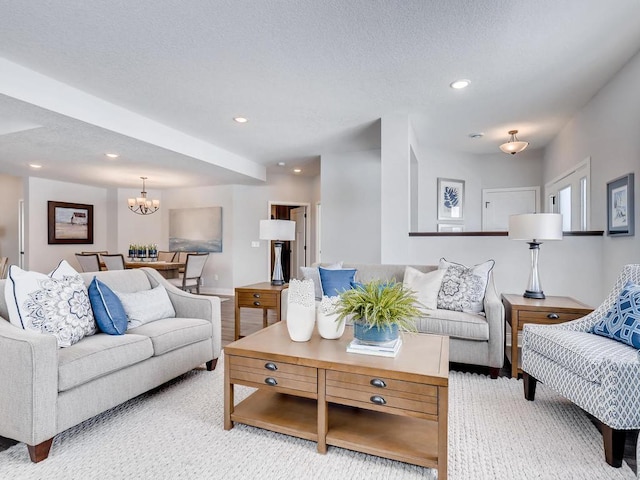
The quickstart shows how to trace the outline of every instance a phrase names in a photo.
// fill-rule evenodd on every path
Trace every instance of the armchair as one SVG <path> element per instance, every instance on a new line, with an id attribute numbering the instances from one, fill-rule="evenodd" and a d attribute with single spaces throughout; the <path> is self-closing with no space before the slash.
<path id="1" fill-rule="evenodd" d="M 640 363 L 637 349 L 622 342 L 591 333 L 594 325 L 602 319 L 617 301 L 621 291 L 627 282 L 640 283 L 640 265 L 625 265 L 609 295 L 599 307 L 591 313 L 579 319 L 559 325 L 541 325 L 525 324 L 523 333 L 522 360 L 524 395 L 527 400 L 534 401 L 536 384 L 540 381 L 601 421 L 606 462 L 613 467 L 621 467 L 624 450 L 626 431 L 640 429 Z"/>

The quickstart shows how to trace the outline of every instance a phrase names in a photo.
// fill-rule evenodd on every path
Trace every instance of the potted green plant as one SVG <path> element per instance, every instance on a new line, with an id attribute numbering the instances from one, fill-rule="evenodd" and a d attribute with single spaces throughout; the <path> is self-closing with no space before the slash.
<path id="1" fill-rule="evenodd" d="M 338 315 L 337 322 L 343 322 L 350 316 L 354 323 L 354 337 L 364 343 L 381 343 L 388 342 L 397 338 L 400 331 L 416 331 L 415 318 L 419 316 L 420 312 L 417 307 L 418 303 L 413 291 L 404 287 L 402 283 L 392 282 L 391 283 L 375 280 L 368 283 L 358 284 L 355 288 L 342 292 L 335 311 Z"/>

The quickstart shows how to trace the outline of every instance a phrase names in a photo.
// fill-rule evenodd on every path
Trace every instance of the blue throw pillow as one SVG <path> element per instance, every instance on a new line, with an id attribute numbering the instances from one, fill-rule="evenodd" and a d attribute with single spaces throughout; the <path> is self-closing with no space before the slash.
<path id="1" fill-rule="evenodd" d="M 354 280 L 356 269 L 348 269 L 332 270 L 319 267 L 319 270 L 323 293 L 323 295 L 330 296 L 334 296 L 338 295 L 345 290 L 348 290 L 352 288 L 351 284 Z"/>
<path id="2" fill-rule="evenodd" d="M 127 329 L 128 319 L 122 303 L 116 294 L 105 284 L 94 277 L 88 289 L 89 298 L 93 311 L 95 320 L 98 326 L 101 331 L 110 335 L 123 335 Z"/>
<path id="3" fill-rule="evenodd" d="M 594 325 L 592 332 L 598 335 L 604 336 L 627 344 L 637 349 L 640 349 L 640 285 L 633 284 L 632 282 L 628 282 L 622 290 L 617 301 L 600 321 Z"/>

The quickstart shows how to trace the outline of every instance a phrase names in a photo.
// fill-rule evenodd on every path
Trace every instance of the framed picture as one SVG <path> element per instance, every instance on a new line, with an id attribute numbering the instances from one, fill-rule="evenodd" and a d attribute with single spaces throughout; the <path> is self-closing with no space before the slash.
<path id="1" fill-rule="evenodd" d="M 93 244 L 93 205 L 78 204 L 52 201 L 48 201 L 48 244 Z"/>
<path id="2" fill-rule="evenodd" d="M 464 216 L 464 190 L 465 182 L 462 180 L 458 180 L 442 178 L 437 178 L 437 214 L 438 220 L 463 220 Z"/>
<path id="3" fill-rule="evenodd" d="M 634 174 L 631 173 L 613 180 L 607 183 L 607 234 L 613 236 L 629 236 L 634 235 Z"/>
<path id="4" fill-rule="evenodd" d="M 462 224 L 445 224 L 439 223 L 438 226 L 438 232 L 464 232 L 464 225 Z"/>

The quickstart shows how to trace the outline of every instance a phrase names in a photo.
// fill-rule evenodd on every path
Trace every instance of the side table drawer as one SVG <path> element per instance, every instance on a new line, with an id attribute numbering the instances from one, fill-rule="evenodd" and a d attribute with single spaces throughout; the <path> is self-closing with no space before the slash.
<path id="1" fill-rule="evenodd" d="M 237 383 L 250 384 L 256 387 L 272 387 L 276 389 L 288 389 L 310 393 L 317 394 L 317 369 L 303 366 L 273 361 L 266 359 L 233 356 L 229 356 L 224 360 L 229 362 L 229 368 L 231 383 Z"/>
<path id="2" fill-rule="evenodd" d="M 277 296 L 280 293 L 264 293 L 238 292 L 238 307 L 261 308 L 265 307 L 268 308 L 273 308 L 277 307 Z"/>
<path id="3" fill-rule="evenodd" d="M 556 311 L 523 310 L 518 311 L 519 329 L 521 329 L 522 323 L 527 322 L 541 324 L 556 324 L 580 318 L 588 313 L 574 312 L 568 312 L 560 310 Z"/>
<path id="4" fill-rule="evenodd" d="M 344 403 L 362 408 L 381 410 L 388 409 L 395 409 L 408 411 L 435 417 L 438 411 L 437 394 L 437 386 L 427 385 L 382 377 L 378 377 L 335 371 L 327 371 L 326 384 L 326 394 L 329 399 L 340 399 L 338 403 Z"/>

